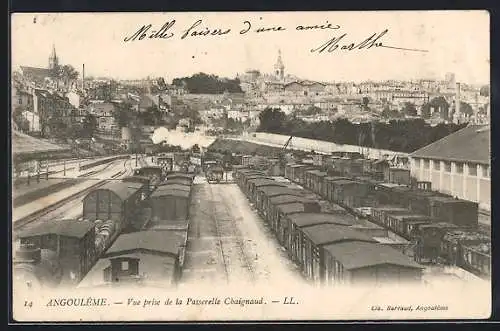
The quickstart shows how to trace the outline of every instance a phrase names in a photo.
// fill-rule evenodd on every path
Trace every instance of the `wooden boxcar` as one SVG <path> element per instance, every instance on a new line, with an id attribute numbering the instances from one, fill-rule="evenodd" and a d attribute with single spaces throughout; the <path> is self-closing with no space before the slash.
<path id="1" fill-rule="evenodd" d="M 359 232 L 352 230 L 345 226 L 341 226 L 333 224 L 318 224 L 299 229 L 302 234 L 301 239 L 297 244 L 298 252 L 297 262 L 301 267 L 303 274 L 308 278 L 319 284 L 324 274 L 324 266 L 325 266 L 322 246 L 343 241 L 364 241 L 376 243 L 375 240 Z"/>
<path id="2" fill-rule="evenodd" d="M 140 224 L 134 224 L 140 219 L 141 205 L 141 200 L 144 190 L 144 185 L 140 183 L 122 182 L 114 181 L 109 183 L 88 193 L 83 200 L 83 218 L 91 221 L 98 220 L 113 220 L 117 222 L 119 230 L 130 226 L 143 226 Z"/>
<path id="3" fill-rule="evenodd" d="M 265 178 L 256 178 L 248 181 L 248 193 L 249 198 L 252 202 L 256 202 L 257 200 L 257 191 L 259 188 L 268 187 L 278 187 L 287 188 L 287 185 L 283 183 L 278 182 L 274 180 Z"/>
<path id="4" fill-rule="evenodd" d="M 19 238 L 21 246 L 31 246 L 39 250 L 48 250 L 55 253 L 55 257 L 62 269 L 62 280 L 70 284 L 77 284 L 86 274 L 92 267 L 98 257 L 95 254 L 95 230 L 93 222 L 68 219 L 69 220 L 62 220 L 58 219 L 38 224 L 32 227 L 20 231 L 17 236 Z"/>
<path id="5" fill-rule="evenodd" d="M 324 191 L 322 196 L 329 201 L 334 202 L 334 182 L 342 180 L 349 180 L 351 179 L 347 177 L 335 176 L 328 176 L 323 178 L 323 183 L 324 183 L 323 187 L 323 191 Z"/>
<path id="6" fill-rule="evenodd" d="M 400 213 L 398 214 L 406 214 L 408 213 L 408 209 L 397 206 L 385 205 L 387 206 L 382 206 L 376 207 L 371 209 L 371 219 L 373 222 L 382 226 L 386 226 L 387 221 L 385 216 L 389 213 L 394 214 Z"/>
<path id="7" fill-rule="evenodd" d="M 426 260 L 428 261 L 437 262 L 440 254 L 441 244 L 446 233 L 453 230 L 457 230 L 459 228 L 453 224 L 447 223 L 433 223 L 429 224 L 418 225 L 415 231 L 416 243 L 414 255 L 415 261 L 420 262 Z"/>
<path id="8" fill-rule="evenodd" d="M 327 178 L 327 173 L 319 170 L 312 170 L 306 172 L 306 187 L 315 193 L 319 195 L 323 192 L 323 181 L 326 176 Z"/>
<path id="9" fill-rule="evenodd" d="M 386 168 L 386 172 L 384 178 L 387 182 L 405 185 L 409 185 L 410 183 L 410 170 L 408 169 L 394 167 Z"/>
<path id="10" fill-rule="evenodd" d="M 460 263 L 461 261 L 461 267 L 482 276 L 489 276 L 491 273 L 491 242 L 481 242 L 483 243 L 473 244 L 466 243 L 462 245 Z"/>
<path id="11" fill-rule="evenodd" d="M 478 226 L 478 204 L 474 202 L 460 199 L 455 199 L 451 197 L 432 197 L 430 200 L 430 216 L 440 219 L 444 222 L 451 223 L 460 226 L 464 226 L 474 228 Z"/>
<path id="12" fill-rule="evenodd" d="M 348 214 L 326 213 L 315 213 L 304 212 L 300 213 L 296 213 L 287 215 L 284 217 L 282 235 L 284 239 L 283 245 L 286 247 L 292 259 L 296 261 L 298 258 L 298 250 L 297 243 L 301 242 L 301 233 L 300 229 L 310 226 L 324 224 L 332 224 L 344 226 L 350 226 L 354 224 L 354 218 Z"/>
<path id="13" fill-rule="evenodd" d="M 179 188 L 180 185 L 167 185 L 159 188 L 152 193 L 150 197 L 150 202 L 152 210 L 152 219 L 157 224 L 161 224 L 162 221 L 166 222 L 171 221 L 185 220 L 189 217 L 190 197 L 190 191 Z"/>
<path id="14" fill-rule="evenodd" d="M 268 198 L 275 196 L 282 195 L 288 195 L 301 196 L 304 194 L 300 190 L 292 188 L 288 186 L 283 187 L 279 186 L 265 186 L 261 187 L 258 187 L 256 191 L 257 192 L 256 197 L 256 207 L 258 211 L 263 213 L 268 211 Z"/>
<path id="15" fill-rule="evenodd" d="M 387 216 L 390 227 L 391 230 L 398 235 L 408 240 L 412 240 L 412 235 L 418 224 L 429 224 L 434 222 L 429 216 L 411 213 L 405 214 L 393 214 L 389 213 Z"/>
<path id="16" fill-rule="evenodd" d="M 351 285 L 389 284 L 387 285 L 414 283 L 419 283 L 422 277 L 423 267 L 413 261 L 407 256 L 400 252 L 390 247 L 376 243 L 364 241 L 344 241 L 323 246 L 325 266 L 324 285 Z"/>

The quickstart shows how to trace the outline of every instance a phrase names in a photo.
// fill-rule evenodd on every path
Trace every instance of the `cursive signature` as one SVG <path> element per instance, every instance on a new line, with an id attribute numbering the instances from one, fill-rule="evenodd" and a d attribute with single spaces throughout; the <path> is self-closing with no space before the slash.
<path id="1" fill-rule="evenodd" d="M 334 52 L 338 50 L 342 51 L 346 51 L 365 50 L 373 48 L 386 48 L 402 50 L 406 51 L 427 52 L 427 50 L 408 48 L 399 47 L 386 45 L 382 41 L 384 36 L 386 36 L 389 30 L 386 29 L 379 33 L 374 33 L 367 38 L 359 42 L 350 42 L 346 40 L 348 35 L 349 34 L 345 33 L 339 36 L 335 36 L 328 40 L 318 47 L 311 49 L 311 52 L 321 53 L 325 52 L 329 53 Z"/>
<path id="2" fill-rule="evenodd" d="M 173 37 L 174 33 L 168 31 L 174 26 L 176 20 L 171 21 L 167 22 L 158 30 L 151 30 L 152 24 L 144 25 L 131 35 L 123 39 L 125 43 L 126 42 L 138 40 L 142 40 L 146 37 L 150 39 L 167 39 Z"/>

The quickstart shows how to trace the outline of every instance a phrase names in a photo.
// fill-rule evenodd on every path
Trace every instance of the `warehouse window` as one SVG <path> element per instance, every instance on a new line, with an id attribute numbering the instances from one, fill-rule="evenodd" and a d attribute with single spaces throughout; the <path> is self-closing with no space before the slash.
<path id="1" fill-rule="evenodd" d="M 434 166 L 434 170 L 435 170 L 439 171 L 440 169 L 440 161 L 433 161 Z"/>
<path id="2" fill-rule="evenodd" d="M 424 169 L 429 169 L 429 167 L 430 161 L 425 159 L 424 160 Z"/>
<path id="3" fill-rule="evenodd" d="M 469 164 L 469 175 L 472 176 L 477 176 L 477 164 Z"/>
<path id="4" fill-rule="evenodd" d="M 462 174 L 463 172 L 463 163 L 455 163 L 456 174 L 457 173 Z"/>
<path id="5" fill-rule="evenodd" d="M 123 269 L 124 271 L 129 270 L 129 262 L 127 261 L 122 261 L 121 264 L 122 271 Z"/>

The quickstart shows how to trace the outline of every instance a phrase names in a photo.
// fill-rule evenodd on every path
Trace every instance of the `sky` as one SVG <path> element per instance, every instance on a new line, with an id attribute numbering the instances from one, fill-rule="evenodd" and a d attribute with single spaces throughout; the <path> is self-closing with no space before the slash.
<path id="1" fill-rule="evenodd" d="M 61 64 L 72 64 L 80 73 L 84 63 L 86 76 L 102 76 L 120 79 L 139 79 L 147 76 L 164 77 L 167 81 L 201 72 L 232 78 L 248 69 L 257 69 L 264 73 L 271 73 L 279 51 L 281 51 L 286 73 L 306 79 L 329 82 L 352 81 L 410 80 L 422 78 L 443 79 L 447 72 L 455 73 L 457 81 L 472 84 L 490 84 L 489 53 L 489 16 L 487 11 L 381 11 L 377 12 L 263 12 L 207 13 L 20 13 L 12 14 L 11 37 L 11 60 L 14 69 L 19 65 L 42 67 L 48 67 L 48 58 L 54 44 Z M 175 21 L 165 33 L 173 33 L 172 37 L 125 41 L 143 26 L 151 24 L 149 31 L 159 30 L 165 23 Z M 358 44 L 373 34 L 377 35 L 387 30 L 377 41 L 387 46 L 419 50 L 412 51 L 383 47 L 376 47 L 348 51 L 339 49 L 343 45 Z M 311 52 L 327 42 L 344 35 L 335 51 Z M 231 30 L 225 35 L 191 36 L 192 31 L 204 31 L 208 29 Z M 334 28 L 299 30 L 300 26 L 329 25 Z M 254 32 L 258 27 L 281 27 L 282 31 Z M 183 39 L 183 34 L 198 20 L 202 21 Z M 251 29 L 243 34 L 239 33 L 249 26 L 245 21 L 251 22 Z"/>

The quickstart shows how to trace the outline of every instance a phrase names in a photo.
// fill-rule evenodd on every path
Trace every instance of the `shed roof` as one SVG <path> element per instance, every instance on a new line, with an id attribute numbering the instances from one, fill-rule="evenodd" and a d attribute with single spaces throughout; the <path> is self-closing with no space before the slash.
<path id="1" fill-rule="evenodd" d="M 184 236 L 181 234 L 175 232 L 165 231 L 140 231 L 120 235 L 104 255 L 104 257 L 108 257 L 111 255 L 115 255 L 118 253 L 125 253 L 129 251 L 146 250 L 165 253 L 173 255 L 177 255 L 179 247 L 183 244 Z"/>
<path id="2" fill-rule="evenodd" d="M 44 235 L 53 234 L 70 237 L 81 238 L 85 236 L 88 232 L 94 228 L 94 224 L 92 222 L 83 220 L 82 221 L 71 219 L 66 219 L 62 220 L 52 220 L 48 222 L 42 222 L 29 227 L 18 232 L 17 236 L 22 238 L 25 237 L 41 236 Z"/>
<path id="3" fill-rule="evenodd" d="M 338 225 L 332 224 L 319 224 L 317 225 L 309 226 L 301 229 L 310 239 L 315 245 L 322 245 L 339 242 L 346 241 L 359 241 L 376 242 L 374 239 L 358 231 L 349 228 L 345 226 Z"/>
<path id="4" fill-rule="evenodd" d="M 419 269 L 423 269 L 423 267 L 416 263 L 407 256 L 393 248 L 376 243 L 357 241 L 351 241 L 349 242 L 343 242 L 324 246 L 325 251 L 328 253 L 342 264 L 344 268 L 349 270 L 387 264 L 400 266 L 408 268 Z"/>
<path id="5" fill-rule="evenodd" d="M 490 125 L 470 125 L 453 133 L 422 148 L 417 150 L 410 155 L 412 157 L 451 161 L 472 162 L 484 164 L 490 164 L 491 153 L 490 150 Z"/>
<path id="6" fill-rule="evenodd" d="M 356 222 L 352 215 L 339 213 L 338 214 L 332 213 L 300 213 L 298 214 L 289 215 L 288 218 L 298 227 L 305 227 L 320 224 L 334 224 L 347 226 L 352 225 Z"/>
<path id="7" fill-rule="evenodd" d="M 143 183 L 126 182 L 116 181 L 112 181 L 95 190 L 88 194 L 87 196 L 98 190 L 108 190 L 116 194 L 122 201 L 126 201 L 129 198 L 135 194 L 143 187 Z"/>

